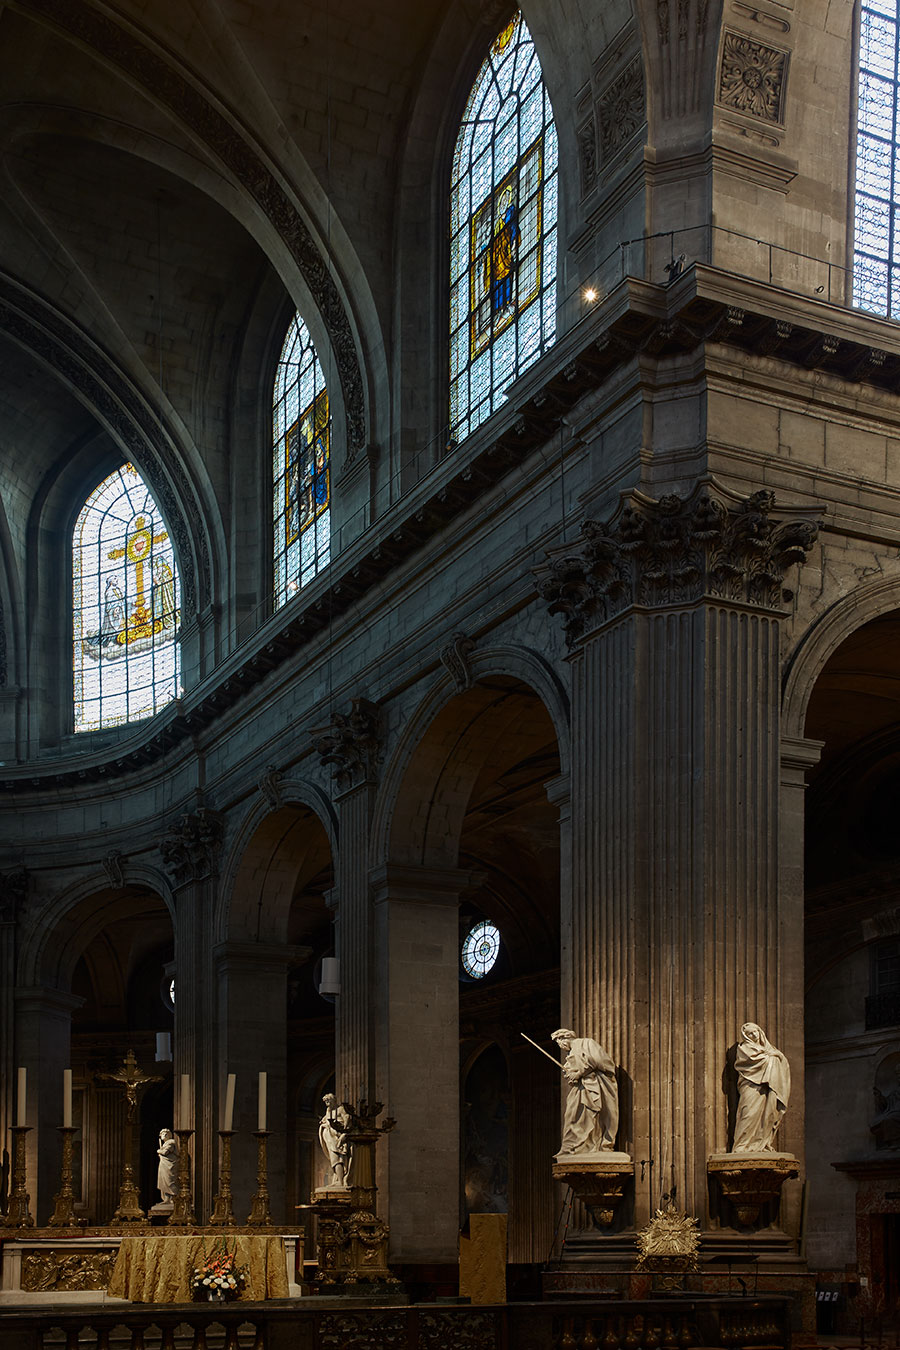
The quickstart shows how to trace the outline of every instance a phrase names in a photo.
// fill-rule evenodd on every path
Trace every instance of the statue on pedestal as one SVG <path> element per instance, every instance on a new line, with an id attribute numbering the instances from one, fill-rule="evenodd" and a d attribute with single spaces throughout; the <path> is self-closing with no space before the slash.
<path id="1" fill-rule="evenodd" d="M 738 1100 L 732 1149 L 734 1153 L 773 1152 L 773 1141 L 788 1105 L 790 1093 L 790 1067 L 784 1054 L 770 1043 L 760 1027 L 752 1022 L 742 1025 L 735 1060 L 738 1090 Z"/>
<path id="2" fill-rule="evenodd" d="M 352 1148 L 346 1137 L 345 1132 L 350 1123 L 350 1119 L 344 1107 L 339 1105 L 334 1094 L 328 1093 L 323 1098 L 325 1112 L 319 1123 L 319 1140 L 331 1170 L 326 1187 L 347 1189 L 349 1171 L 352 1159 Z"/>
<path id="3" fill-rule="evenodd" d="M 178 1190 L 177 1172 L 178 1156 L 178 1145 L 172 1130 L 164 1127 L 159 1134 L 157 1185 L 161 1198 L 161 1205 L 172 1205 Z"/>
<path id="4" fill-rule="evenodd" d="M 565 1054 L 561 1069 L 569 1085 L 560 1155 L 614 1151 L 618 1124 L 618 1091 L 614 1061 L 594 1039 L 577 1037 L 574 1031 L 562 1028 L 552 1033 L 552 1039 Z"/>

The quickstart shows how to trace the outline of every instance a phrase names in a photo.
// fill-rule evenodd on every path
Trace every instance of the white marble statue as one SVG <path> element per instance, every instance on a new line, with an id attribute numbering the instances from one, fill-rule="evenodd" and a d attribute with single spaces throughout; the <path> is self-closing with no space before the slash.
<path id="1" fill-rule="evenodd" d="M 172 1130 L 164 1127 L 159 1134 L 157 1185 L 163 1204 L 174 1202 L 178 1189 L 177 1177 L 178 1145 Z"/>
<path id="2" fill-rule="evenodd" d="M 551 1035 L 565 1055 L 562 1066 L 564 1076 L 569 1085 L 560 1155 L 614 1151 L 618 1124 L 618 1093 L 614 1061 L 594 1039 L 577 1037 L 572 1030 L 559 1029 Z"/>
<path id="3" fill-rule="evenodd" d="M 352 1149 L 343 1131 L 351 1121 L 344 1107 L 338 1103 L 334 1094 L 329 1093 L 324 1096 L 323 1100 L 326 1110 L 319 1123 L 319 1141 L 329 1163 L 330 1176 L 325 1185 L 335 1188 L 346 1188 L 352 1159 Z"/>
<path id="4" fill-rule="evenodd" d="M 760 1026 L 749 1022 L 742 1025 L 735 1060 L 738 1088 L 738 1100 L 732 1152 L 753 1153 L 773 1151 L 773 1141 L 788 1105 L 790 1092 L 790 1067 L 784 1054 L 770 1043 Z"/>

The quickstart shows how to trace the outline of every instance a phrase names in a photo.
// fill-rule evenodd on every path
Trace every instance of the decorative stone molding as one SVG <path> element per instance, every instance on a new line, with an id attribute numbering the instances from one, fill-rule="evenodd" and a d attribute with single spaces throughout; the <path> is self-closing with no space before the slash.
<path id="1" fill-rule="evenodd" d="M 581 194 L 584 198 L 593 190 L 597 180 L 597 142 L 595 122 L 593 112 L 579 129 L 578 134 L 578 143 L 581 185 Z"/>
<path id="2" fill-rule="evenodd" d="M 700 483 L 688 498 L 668 494 L 657 501 L 636 490 L 628 494 L 615 517 L 606 522 L 584 521 L 581 539 L 548 551 L 548 562 L 534 570 L 539 592 L 552 614 L 563 613 L 570 646 L 588 631 L 633 605 L 656 608 L 689 603 L 708 597 L 776 610 L 791 593 L 782 590 L 787 567 L 803 562 L 817 535 L 821 522 L 808 517 L 779 520 L 773 492 L 759 491 L 744 499 L 722 492 L 709 483 Z"/>
<path id="3" fill-rule="evenodd" d="M 104 12 L 80 0 L 25 0 L 24 11 L 65 31 L 78 42 L 89 47 L 125 75 L 128 81 L 143 88 L 153 102 L 167 108 L 182 124 L 190 129 L 251 195 L 288 248 L 302 274 L 327 329 L 344 395 L 348 440 L 351 452 L 365 445 L 365 413 L 363 383 L 349 318 L 330 268 L 288 195 L 240 126 L 240 118 L 227 116 L 206 96 L 197 82 L 184 76 L 172 55 L 166 56 Z"/>
<path id="4" fill-rule="evenodd" d="M 799 1177 L 798 1161 L 791 1155 L 774 1153 L 767 1155 L 732 1154 L 712 1154 L 707 1163 L 708 1174 L 717 1180 L 721 1193 L 731 1206 L 739 1224 L 743 1227 L 751 1227 L 756 1224 L 764 1206 L 776 1207 L 780 1201 L 781 1190 L 785 1179 Z"/>
<path id="5" fill-rule="evenodd" d="M 7 641 L 5 619 L 2 601 L 0 599 L 0 688 L 5 688 L 8 680 L 7 645 Z"/>
<path id="6" fill-rule="evenodd" d="M 600 96 L 599 103 L 601 148 L 604 163 L 617 153 L 620 147 L 641 127 L 645 120 L 645 108 L 642 64 L 640 57 L 636 57 L 617 77 Z"/>
<path id="7" fill-rule="evenodd" d="M 575 1154 L 553 1163 L 551 1169 L 554 1180 L 562 1182 L 571 1188 L 577 1198 L 588 1206 L 598 1227 L 607 1228 L 612 1224 L 615 1210 L 624 1193 L 626 1183 L 633 1177 L 634 1165 L 630 1157 L 621 1154 L 618 1159 L 607 1162 L 595 1158 L 580 1162 Z"/>
<path id="8" fill-rule="evenodd" d="M 176 886 L 217 874 L 221 842 L 224 835 L 224 818 L 219 812 L 200 806 L 196 811 L 183 814 L 158 843 L 164 867 L 170 872 Z"/>
<path id="9" fill-rule="evenodd" d="M 26 900 L 28 888 L 28 875 L 24 868 L 20 868 L 4 873 L 0 873 L 0 924 L 14 924 L 19 916 Z"/>
<path id="10" fill-rule="evenodd" d="M 718 101 L 723 105 L 743 114 L 768 122 L 779 124 L 783 122 L 783 115 L 789 53 L 766 45 L 742 34 L 725 30 L 719 85 Z"/>
<path id="11" fill-rule="evenodd" d="M 258 781 L 258 790 L 272 811 L 278 809 L 283 805 L 282 787 L 283 773 L 273 765 L 269 765 Z"/>
<path id="12" fill-rule="evenodd" d="M 111 886 L 122 889 L 125 883 L 124 879 L 123 858 L 120 850 L 111 850 L 102 861 L 102 865 Z"/>
<path id="13" fill-rule="evenodd" d="M 452 641 L 441 649 L 440 656 L 441 661 L 451 676 L 458 692 L 462 692 L 472 686 L 472 673 L 467 659 L 475 649 L 477 643 L 463 632 L 458 632 L 453 635 Z"/>
<path id="14" fill-rule="evenodd" d="M 352 699 L 350 713 L 333 713 L 330 727 L 314 730 L 312 734 L 315 751 L 320 756 L 323 767 L 332 766 L 334 779 L 339 789 L 344 791 L 373 779 L 379 757 L 380 735 L 380 715 L 378 706 L 363 697 Z"/>

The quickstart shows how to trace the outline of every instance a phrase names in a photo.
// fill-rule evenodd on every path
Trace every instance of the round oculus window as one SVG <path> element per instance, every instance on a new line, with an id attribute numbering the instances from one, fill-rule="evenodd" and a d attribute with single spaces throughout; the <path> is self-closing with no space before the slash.
<path id="1" fill-rule="evenodd" d="M 500 934 L 498 928 L 488 921 L 484 920 L 474 925 L 463 942 L 461 952 L 462 965 L 466 973 L 473 979 L 478 979 L 487 975 L 498 960 L 500 945 Z"/>

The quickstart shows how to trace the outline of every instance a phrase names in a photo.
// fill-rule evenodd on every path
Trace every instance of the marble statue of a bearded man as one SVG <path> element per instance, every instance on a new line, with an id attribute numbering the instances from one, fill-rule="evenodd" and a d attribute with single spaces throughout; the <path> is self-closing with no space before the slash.
<path id="1" fill-rule="evenodd" d="M 562 1069 L 569 1087 L 560 1155 L 614 1151 L 618 1124 L 618 1093 L 614 1061 L 594 1039 L 577 1037 L 572 1030 L 558 1029 L 551 1036 L 565 1054 Z"/>

